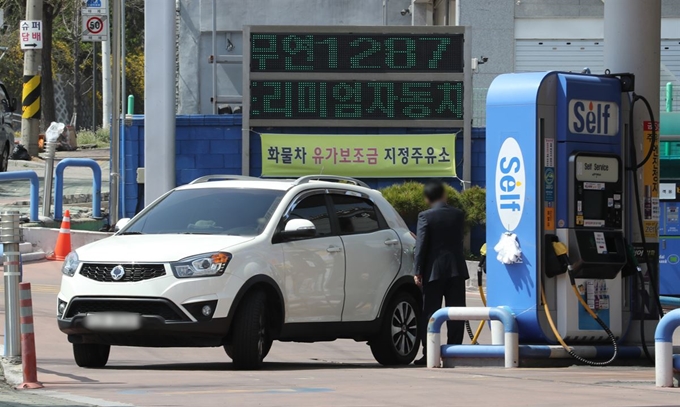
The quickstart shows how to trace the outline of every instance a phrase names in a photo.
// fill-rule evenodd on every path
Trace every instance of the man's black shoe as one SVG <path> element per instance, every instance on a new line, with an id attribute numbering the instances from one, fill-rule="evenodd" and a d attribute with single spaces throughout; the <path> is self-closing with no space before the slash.
<path id="1" fill-rule="evenodd" d="M 419 366 L 426 366 L 427 364 L 427 360 L 425 356 L 423 356 L 423 357 L 419 359 L 414 361 L 414 365 Z"/>

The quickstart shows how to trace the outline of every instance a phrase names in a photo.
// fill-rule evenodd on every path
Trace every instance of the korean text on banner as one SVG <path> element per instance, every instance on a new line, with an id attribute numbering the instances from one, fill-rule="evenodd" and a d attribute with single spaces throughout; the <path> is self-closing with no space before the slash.
<path id="1" fill-rule="evenodd" d="M 644 234 L 646 238 L 658 238 L 659 216 L 659 186 L 660 172 L 659 149 L 659 122 L 654 122 L 656 137 L 654 145 L 652 145 L 652 121 L 644 121 L 644 154 L 640 159 L 644 158 L 650 149 L 653 149 L 652 155 L 643 168 L 643 194 L 644 215 L 643 213 Z"/>
<path id="2" fill-rule="evenodd" d="M 455 134 L 403 135 L 302 135 L 280 134 L 262 134 L 262 176 L 300 176 L 318 174 L 328 174 L 357 177 L 456 177 L 455 152 Z"/>

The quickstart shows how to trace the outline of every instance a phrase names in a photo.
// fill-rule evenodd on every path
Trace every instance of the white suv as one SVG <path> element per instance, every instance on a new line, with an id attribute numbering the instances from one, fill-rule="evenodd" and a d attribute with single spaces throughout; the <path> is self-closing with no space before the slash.
<path id="1" fill-rule="evenodd" d="M 381 194 L 359 181 L 344 177 L 318 176 L 282 181 L 230 176 L 209 176 L 177 188 L 158 199 L 120 229 L 114 236 L 76 249 L 64 261 L 62 282 L 58 300 L 58 326 L 72 344 L 76 363 L 82 367 L 103 367 L 107 362 L 111 345 L 158 347 L 223 347 L 238 369 L 258 369 L 274 341 L 316 342 L 345 338 L 368 342 L 376 360 L 383 365 L 410 364 L 419 350 L 422 296 L 412 276 L 415 239 L 402 219 Z"/>

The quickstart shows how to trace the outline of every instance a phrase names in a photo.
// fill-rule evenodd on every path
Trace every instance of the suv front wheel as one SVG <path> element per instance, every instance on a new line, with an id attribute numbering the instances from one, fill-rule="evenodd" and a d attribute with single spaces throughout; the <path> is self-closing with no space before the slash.
<path id="1" fill-rule="evenodd" d="M 103 367 L 107 364 L 110 352 L 110 345 L 96 344 L 73 344 L 73 351 L 75 362 L 79 367 L 90 368 L 99 368 Z"/>
<path id="2" fill-rule="evenodd" d="M 386 366 L 399 365 L 408 365 L 416 358 L 420 345 L 420 339 L 418 335 L 421 317 L 421 313 L 416 301 L 410 294 L 403 292 L 395 296 L 385 311 L 380 333 L 370 342 L 372 354 L 379 363 Z"/>
<path id="3" fill-rule="evenodd" d="M 248 295 L 239 306 L 232 326 L 233 332 L 231 343 L 225 346 L 225 350 L 228 356 L 232 358 L 235 368 L 241 370 L 255 370 L 260 368 L 264 359 L 268 352 L 272 342 L 266 314 L 266 294 L 261 291 L 254 291 Z"/>

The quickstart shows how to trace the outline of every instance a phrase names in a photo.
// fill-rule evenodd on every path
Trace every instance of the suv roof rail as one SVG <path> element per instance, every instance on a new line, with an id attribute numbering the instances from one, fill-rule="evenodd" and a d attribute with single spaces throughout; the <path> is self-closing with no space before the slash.
<path id="1" fill-rule="evenodd" d="M 247 176 L 233 175 L 211 175 L 207 176 L 204 176 L 196 179 L 188 184 L 195 184 L 209 182 L 213 181 L 238 180 L 260 180 L 260 178 Z"/>
<path id="2" fill-rule="evenodd" d="M 312 181 L 325 181 L 346 182 L 358 186 L 364 187 L 370 189 L 368 185 L 362 181 L 349 177 L 338 176 L 326 175 L 310 175 L 301 177 L 296 180 L 293 185 L 299 185 L 308 183 Z"/>

